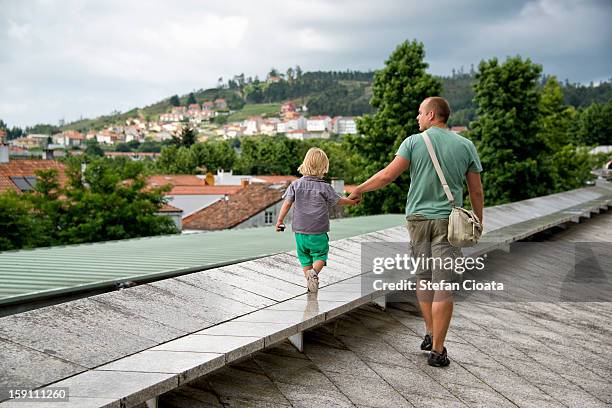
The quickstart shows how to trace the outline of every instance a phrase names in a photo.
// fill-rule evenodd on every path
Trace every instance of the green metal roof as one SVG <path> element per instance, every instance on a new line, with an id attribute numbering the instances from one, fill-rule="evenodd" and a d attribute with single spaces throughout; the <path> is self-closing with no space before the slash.
<path id="1" fill-rule="evenodd" d="M 179 235 L 162 236 L 87 244 L 42 248 L 27 250 L 0 252 L 0 305 L 27 301 L 42 297 L 99 288 L 126 281 L 160 278 L 213 267 L 295 249 L 292 232 L 276 233 L 272 227 L 229 230 Z M 389 214 L 331 220 L 330 240 L 336 240 L 401 225 L 406 221 L 403 214 Z"/>

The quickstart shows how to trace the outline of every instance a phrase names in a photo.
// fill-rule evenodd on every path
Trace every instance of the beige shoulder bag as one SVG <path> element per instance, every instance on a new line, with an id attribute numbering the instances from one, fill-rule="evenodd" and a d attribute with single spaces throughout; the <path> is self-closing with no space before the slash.
<path id="1" fill-rule="evenodd" d="M 460 207 L 455 206 L 454 197 L 447 183 L 426 130 L 422 135 L 435 169 L 448 200 L 452 206 L 452 210 L 449 217 L 448 232 L 448 240 L 452 246 L 459 247 L 470 247 L 476 245 L 482 234 L 482 226 L 480 221 L 474 212 Z"/>

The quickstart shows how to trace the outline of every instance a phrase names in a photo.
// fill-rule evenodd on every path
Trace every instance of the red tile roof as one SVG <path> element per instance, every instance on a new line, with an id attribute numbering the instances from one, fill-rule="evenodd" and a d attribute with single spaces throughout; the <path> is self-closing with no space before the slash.
<path id="1" fill-rule="evenodd" d="M 275 184 L 282 183 L 290 183 L 295 180 L 297 180 L 297 176 L 287 175 L 267 175 L 263 176 L 254 176 L 255 179 L 254 182 L 257 182 L 257 179 L 263 180 L 264 182 L 269 183 Z"/>
<path id="2" fill-rule="evenodd" d="M 182 209 L 175 207 L 167 203 L 166 203 L 157 211 L 160 212 L 178 212 L 182 213 L 183 211 Z"/>
<path id="3" fill-rule="evenodd" d="M 66 181 L 65 172 L 65 167 L 63 164 L 53 160 L 11 160 L 7 163 L 0 163 L 0 193 L 9 190 L 20 191 L 10 179 L 11 176 L 20 176 L 24 177 L 29 176 L 36 176 L 36 171 L 41 170 L 51 169 L 53 168 L 58 169 L 60 183 L 64 183 Z"/>
<path id="4" fill-rule="evenodd" d="M 195 175 L 155 175 L 149 177 L 148 180 L 149 185 L 156 186 L 162 186 L 166 184 L 170 184 L 173 186 L 205 186 L 206 184 L 204 178 L 200 178 Z"/>
<path id="5" fill-rule="evenodd" d="M 169 195 L 232 195 L 236 193 L 242 189 L 242 186 L 236 185 L 237 186 L 232 185 L 228 186 L 176 186 L 172 188 L 170 192 L 165 194 Z"/>
<path id="6" fill-rule="evenodd" d="M 230 196 L 228 201 L 220 200 L 188 216 L 183 219 L 183 229 L 216 230 L 231 228 L 243 222 L 281 200 L 285 189 L 275 189 L 265 184 L 251 184 L 235 194 Z"/>

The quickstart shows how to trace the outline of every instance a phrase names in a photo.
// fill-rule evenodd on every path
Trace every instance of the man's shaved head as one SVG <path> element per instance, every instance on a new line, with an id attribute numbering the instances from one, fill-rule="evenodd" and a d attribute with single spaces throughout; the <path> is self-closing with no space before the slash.
<path id="1" fill-rule="evenodd" d="M 446 124 L 450 115 L 450 108 L 449 104 L 445 98 L 439 97 L 429 97 L 423 102 L 426 111 L 433 111 L 436 119 Z"/>

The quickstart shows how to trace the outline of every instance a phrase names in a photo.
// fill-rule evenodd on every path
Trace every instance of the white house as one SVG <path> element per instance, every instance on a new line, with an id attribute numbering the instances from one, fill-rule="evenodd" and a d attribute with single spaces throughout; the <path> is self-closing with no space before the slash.
<path id="1" fill-rule="evenodd" d="M 177 113 L 164 113 L 166 114 L 161 114 L 159 120 L 162 122 L 177 122 L 182 121 L 184 117 L 183 114 Z"/>
<path id="2" fill-rule="evenodd" d="M 333 128 L 333 133 L 340 134 L 357 134 L 357 130 L 356 123 L 353 117 L 335 117 L 333 121 L 332 130 Z"/>
<path id="3" fill-rule="evenodd" d="M 331 130 L 331 118 L 328 116 L 315 116 L 308 119 L 306 125 L 306 130 L 310 132 L 323 132 Z"/>
<path id="4" fill-rule="evenodd" d="M 260 133 L 260 126 L 262 122 L 262 118 L 258 116 L 254 116 L 249 118 L 242 123 L 243 127 L 245 128 L 244 133 L 244 135 L 255 135 Z"/>
<path id="5" fill-rule="evenodd" d="M 271 118 L 264 121 L 260 124 L 260 133 L 263 134 L 272 136 L 276 135 L 277 131 L 277 127 L 280 122 L 281 121 L 277 118 Z"/>
<path id="6" fill-rule="evenodd" d="M 288 132 L 294 130 L 305 130 L 306 128 L 306 120 L 307 119 L 302 116 L 299 117 L 294 119 L 287 120 L 286 123 L 286 131 Z"/>

